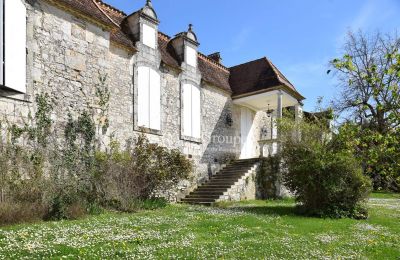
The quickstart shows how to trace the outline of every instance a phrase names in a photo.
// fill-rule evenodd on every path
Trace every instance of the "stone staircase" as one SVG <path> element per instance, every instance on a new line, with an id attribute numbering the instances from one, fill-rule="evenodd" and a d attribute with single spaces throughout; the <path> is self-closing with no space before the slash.
<path id="1" fill-rule="evenodd" d="M 240 159 L 242 160 L 237 160 L 227 166 L 214 175 L 206 182 L 201 185 L 187 196 L 181 200 L 182 203 L 197 204 L 206 205 L 210 205 L 216 202 L 221 201 L 231 188 L 238 184 L 240 180 L 246 177 L 247 174 L 255 170 L 259 163 L 259 159 Z"/>

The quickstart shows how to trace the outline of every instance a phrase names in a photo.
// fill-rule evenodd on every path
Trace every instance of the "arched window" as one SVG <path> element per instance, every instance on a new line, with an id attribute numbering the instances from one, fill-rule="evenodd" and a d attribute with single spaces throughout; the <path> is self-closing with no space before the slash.
<path id="1" fill-rule="evenodd" d="M 183 107 L 183 135 L 188 137 L 197 138 L 201 138 L 201 99 L 200 88 L 191 84 L 183 84 L 183 103 L 182 101 Z"/>
<path id="2" fill-rule="evenodd" d="M 26 92 L 26 32 L 27 34 L 26 25 L 26 8 L 22 0 L 0 0 L 0 44 L 1 42 L 0 51 L 0 85 L 24 93 Z"/>
<path id="3" fill-rule="evenodd" d="M 155 130 L 161 130 L 160 101 L 160 85 L 161 81 L 160 76 L 157 71 L 149 67 L 144 66 L 140 66 L 138 69 L 138 88 L 137 103 L 138 107 L 137 116 L 137 123 L 138 127 L 143 127 Z"/>

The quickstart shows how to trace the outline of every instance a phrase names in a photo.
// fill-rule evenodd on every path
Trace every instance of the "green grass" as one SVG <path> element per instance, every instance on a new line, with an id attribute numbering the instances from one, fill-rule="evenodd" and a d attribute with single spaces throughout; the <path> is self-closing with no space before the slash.
<path id="1" fill-rule="evenodd" d="M 118 258 L 143 259 L 243 259 L 247 258 L 262 259 L 317 259 L 326 258 L 337 259 L 341 258 L 366 259 L 400 259 L 400 200 L 397 196 L 384 198 L 374 195 L 370 202 L 370 218 L 366 220 L 341 219 L 337 220 L 302 217 L 294 214 L 292 200 L 272 201 L 252 201 L 237 203 L 224 203 L 220 208 L 216 208 L 182 205 L 170 205 L 165 208 L 153 211 L 146 211 L 134 214 L 124 214 L 108 213 L 76 221 L 52 222 L 12 226 L 0 229 L 0 259 L 15 259 L 28 258 L 41 259 L 46 258 L 59 259 L 63 257 L 67 259 L 114 259 Z"/>
<path id="2" fill-rule="evenodd" d="M 373 192 L 370 197 L 373 198 L 390 199 L 400 199 L 400 193 L 394 193 L 383 191 L 379 192 Z"/>

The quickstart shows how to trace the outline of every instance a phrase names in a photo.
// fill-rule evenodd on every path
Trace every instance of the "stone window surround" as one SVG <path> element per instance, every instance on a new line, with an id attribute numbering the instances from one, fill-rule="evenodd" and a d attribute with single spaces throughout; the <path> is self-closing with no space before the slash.
<path id="1" fill-rule="evenodd" d="M 203 128 L 202 124 L 203 108 L 203 93 L 201 84 L 198 83 L 193 80 L 189 79 L 182 79 L 180 82 L 180 110 L 180 132 L 181 132 L 180 136 L 181 140 L 187 141 L 199 144 L 203 143 L 202 142 L 202 137 L 198 138 L 184 135 L 184 130 L 183 128 L 184 124 L 183 120 L 184 122 L 183 93 L 183 88 L 184 84 L 191 84 L 197 87 L 199 87 L 200 91 L 200 136 L 202 136 Z"/>
<path id="2" fill-rule="evenodd" d="M 149 62 L 141 61 L 139 61 L 134 64 L 134 74 L 133 78 L 134 94 L 133 102 L 134 110 L 134 116 L 133 120 L 134 124 L 134 131 L 150 134 L 162 136 L 164 131 L 163 112 L 162 105 L 159 107 L 161 107 L 160 116 L 160 130 L 153 129 L 140 126 L 138 126 L 138 101 L 137 103 L 138 97 L 138 67 L 139 67 L 143 66 L 148 67 L 156 71 L 160 76 L 160 80 L 161 80 L 160 84 L 161 90 L 163 87 L 162 83 L 163 81 L 163 74 L 160 69 L 160 68 Z M 162 104 L 162 100 L 164 99 L 164 94 L 162 90 L 160 92 L 160 104 Z"/>
<path id="3" fill-rule="evenodd" d="M 142 17 L 141 16 L 139 21 L 140 25 L 140 43 L 142 46 L 142 48 L 147 48 L 154 51 L 154 50 L 158 50 L 158 28 L 157 24 L 153 24 L 155 23 L 151 21 Z M 144 25 L 146 25 L 154 29 L 155 31 L 155 48 L 153 48 L 145 44 L 144 43 Z"/>
<path id="4" fill-rule="evenodd" d="M 158 25 L 156 24 L 152 21 L 144 17 L 140 17 L 139 20 L 139 41 L 140 45 L 139 49 L 143 49 L 144 48 L 151 52 L 156 51 L 158 51 Z M 143 25 L 146 25 L 154 29 L 155 31 L 156 37 L 155 48 L 153 48 L 144 44 L 144 35 L 143 30 L 144 32 Z"/>

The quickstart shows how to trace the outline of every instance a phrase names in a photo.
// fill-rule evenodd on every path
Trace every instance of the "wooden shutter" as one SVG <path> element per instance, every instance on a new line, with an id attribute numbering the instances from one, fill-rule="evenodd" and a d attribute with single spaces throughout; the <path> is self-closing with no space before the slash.
<path id="1" fill-rule="evenodd" d="M 183 134 L 186 136 L 192 136 L 192 97 L 191 99 L 192 93 L 192 88 L 190 84 L 184 84 L 183 87 Z"/>
<path id="2" fill-rule="evenodd" d="M 147 46 L 152 48 L 155 49 L 156 45 L 156 30 L 153 28 L 145 24 L 143 24 L 143 43 Z"/>
<path id="3" fill-rule="evenodd" d="M 151 69 L 150 70 L 150 88 L 149 86 L 150 94 L 150 104 L 149 102 L 150 108 L 149 107 L 150 113 L 150 123 L 149 127 L 152 129 L 158 130 L 162 129 L 160 127 L 161 118 L 160 113 L 161 113 L 160 104 L 160 85 L 161 81 L 160 76 L 155 70 Z"/>
<path id="4" fill-rule="evenodd" d="M 148 67 L 138 67 L 138 103 L 137 101 L 138 107 L 138 114 L 137 112 L 138 120 L 138 126 L 141 127 L 149 127 L 149 114 L 150 116 L 149 109 L 149 85 L 150 77 L 149 73 L 150 71 Z"/>
<path id="5" fill-rule="evenodd" d="M 191 87 L 192 91 L 192 137 L 199 138 L 201 137 L 201 124 L 200 126 L 201 120 L 201 103 L 200 105 L 201 95 L 200 88 L 192 85 Z"/>
<path id="6" fill-rule="evenodd" d="M 6 87 L 10 88 L 23 93 L 26 93 L 26 9 L 24 3 L 20 0 L 5 0 L 4 17 L 5 15 L 5 33 L 4 31 L 5 39 L 4 38 L 5 46 L 4 59 L 5 61 L 5 83 Z"/>
<path id="7" fill-rule="evenodd" d="M 188 65 L 195 67 L 197 67 L 197 51 L 193 48 L 188 46 L 187 45 L 185 49 L 186 51 L 186 61 Z"/>

